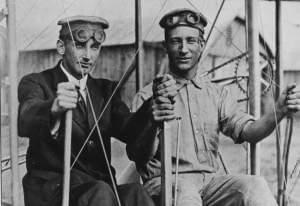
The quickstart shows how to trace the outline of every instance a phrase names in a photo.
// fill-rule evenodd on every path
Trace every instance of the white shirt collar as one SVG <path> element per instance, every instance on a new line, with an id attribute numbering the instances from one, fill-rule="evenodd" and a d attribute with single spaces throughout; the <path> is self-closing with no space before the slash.
<path id="1" fill-rule="evenodd" d="M 60 67 L 64 73 L 67 77 L 68 81 L 71 82 L 76 83 L 74 84 L 80 87 L 80 90 L 84 90 L 86 87 L 87 79 L 88 75 L 86 75 L 81 79 L 79 80 L 77 79 L 66 70 L 63 65 L 61 61 Z"/>

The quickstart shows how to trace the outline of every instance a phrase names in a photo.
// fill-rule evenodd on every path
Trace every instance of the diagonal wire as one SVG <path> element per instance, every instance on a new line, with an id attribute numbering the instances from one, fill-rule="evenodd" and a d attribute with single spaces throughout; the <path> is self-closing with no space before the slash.
<path id="1" fill-rule="evenodd" d="M 93 14 L 96 14 L 96 12 L 98 8 L 103 2 L 103 0 L 99 0 L 97 4 L 94 9 Z"/>
<path id="2" fill-rule="evenodd" d="M 216 26 L 214 26 L 214 29 L 215 29 L 224 37 L 226 37 L 226 34 L 220 29 Z M 186 0 L 190 5 L 198 11 L 200 10 L 190 1 L 192 0 Z M 241 53 L 243 53 L 243 52 L 236 44 L 232 42 L 231 44 Z M 211 31 L 213 28 L 213 27 L 211 27 Z M 210 21 L 209 18 L 208 21 Z M 223 5 L 222 3 L 221 6 Z M 211 21 L 210 23 L 212 23 Z"/>
<path id="3" fill-rule="evenodd" d="M 68 5 L 69 6 L 62 11 L 64 12 L 62 12 L 53 19 L 41 32 L 36 35 L 32 39 L 23 49 L 24 50 L 25 50 L 35 42 L 35 40 L 37 40 L 46 30 L 47 32 L 47 30 L 57 19 L 57 18 L 61 17 L 64 13 L 66 13 L 67 10 L 71 8 L 76 1 L 77 1 L 79 0 L 74 0 Z M 28 40 L 27 38 L 26 41 Z"/>
<path id="4" fill-rule="evenodd" d="M 112 173 L 107 155 L 107 154 L 103 141 L 99 126 L 97 123 L 96 126 L 98 133 L 102 149 L 104 154 L 105 160 L 109 173 L 111 179 L 114 192 L 115 193 L 118 205 L 119 206 L 121 206 L 121 203 L 119 195 L 117 189 L 116 183 Z M 79 63 L 81 70 L 81 74 L 83 78 L 84 76 L 83 71 L 80 59 L 79 60 L 79 56 L 77 52 L 76 45 L 72 32 L 69 21 L 68 17 L 67 19 L 67 23 L 70 34 L 74 48 L 75 48 L 75 55 Z M 92 114 L 96 122 L 96 116 L 91 99 L 87 85 L 86 84 L 86 89 L 88 98 L 90 103 Z M 99 48 L 99 52 L 100 54 L 101 47 Z M 70 172 L 72 168 L 71 166 L 70 170 Z"/>
<path id="5" fill-rule="evenodd" d="M 99 138 L 103 152 L 105 159 L 105 160 L 109 173 L 112 183 L 112 185 L 114 192 L 116 196 L 118 206 L 121 206 L 121 203 L 119 195 L 117 189 L 116 183 L 111 170 L 110 165 L 105 147 L 102 136 L 100 130 L 99 125 L 96 123 L 97 133 L 98 131 Z M 79 58 L 79 56 L 77 52 L 76 46 L 73 35 L 71 29 L 69 21 L 69 19 L 67 19 L 67 21 L 68 27 L 75 51 L 76 57 L 81 69 L 81 74 L 83 78 L 84 76 L 84 74 L 82 68 L 81 62 Z M 95 121 L 96 122 L 97 120 L 93 105 L 90 95 L 89 90 L 87 84 L 86 86 L 87 96 L 89 100 L 93 117 Z M 101 47 L 100 45 L 99 52 L 100 54 Z M 70 172 L 72 168 L 71 166 L 70 170 Z"/>
<path id="6" fill-rule="evenodd" d="M 104 106 L 98 118 L 87 137 L 80 150 L 76 156 L 74 162 L 76 162 L 77 161 L 85 146 L 90 138 L 92 133 L 93 133 L 96 128 L 96 126 L 102 117 L 104 113 L 109 105 L 113 97 L 116 93 L 122 84 L 129 71 L 131 65 L 134 61 L 136 56 L 141 48 L 138 48 L 138 49 L 134 54 L 133 58 L 129 61 L 131 62 L 127 68 L 123 75 L 114 89 L 111 95 Z M 153 28 L 154 25 L 159 15 L 165 6 L 168 0 L 165 0 L 164 4 L 161 8 L 153 22 L 147 31 L 147 32 L 144 38 L 146 38 Z"/>
<path id="7" fill-rule="evenodd" d="M 41 0 L 35 0 L 35 1 L 29 9 L 25 12 L 24 11 L 24 15 L 20 18 L 19 22 L 17 22 L 17 26 L 15 27 L 19 27 L 22 23 L 22 22 L 26 22 L 24 21 L 31 15 L 27 15 L 32 12 L 34 8 L 39 4 L 37 3 Z"/>

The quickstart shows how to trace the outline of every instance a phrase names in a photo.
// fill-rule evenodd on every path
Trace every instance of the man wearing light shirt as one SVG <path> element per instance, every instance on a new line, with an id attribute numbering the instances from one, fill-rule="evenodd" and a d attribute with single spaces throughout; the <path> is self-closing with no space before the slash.
<path id="1" fill-rule="evenodd" d="M 147 116 L 151 117 L 151 102 L 145 107 L 135 113 L 130 113 L 128 108 L 121 100 L 119 92 L 113 97 L 98 123 L 101 135 L 95 129 L 91 134 L 90 132 L 103 110 L 104 106 L 113 93 L 116 83 L 105 79 L 95 79 L 90 74 L 95 67 L 105 35 L 104 29 L 108 28 L 108 22 L 103 18 L 91 16 L 74 16 L 63 19 L 58 22 L 61 27 L 57 44 L 57 51 L 63 58 L 54 68 L 37 73 L 30 74 L 22 78 L 19 85 L 18 94 L 19 101 L 18 130 L 20 136 L 29 138 L 29 146 L 27 154 L 27 173 L 23 179 L 25 206 L 61 206 L 62 194 L 62 184 L 63 168 L 65 111 L 73 109 L 72 130 L 71 160 L 72 168 L 70 174 L 70 206 L 113 206 L 118 205 L 117 194 L 120 198 L 121 204 L 125 206 L 153 206 L 152 200 L 139 184 L 130 184 L 117 186 L 117 192 L 112 188 L 115 181 L 115 171 L 111 164 L 111 151 L 110 137 L 115 137 L 126 143 L 133 141 L 137 134 L 145 132 L 154 134 L 155 128 L 152 122 L 143 117 Z M 105 150 L 102 147 L 100 138 L 102 138 Z"/>
<path id="2" fill-rule="evenodd" d="M 169 65 L 170 73 L 159 76 L 149 85 L 137 94 L 134 103 L 135 109 L 142 105 L 150 99 L 154 102 L 154 108 L 161 107 L 157 103 L 170 104 L 165 110 L 158 112 L 164 114 L 153 120 L 162 122 L 167 119 L 174 120 L 169 122 L 172 154 L 172 171 L 174 175 L 177 168 L 179 173 L 177 181 L 177 206 L 276 206 L 276 202 L 268 187 L 267 183 L 262 177 L 246 175 L 221 174 L 218 164 L 218 152 L 220 133 L 224 134 L 232 139 L 236 143 L 241 143 L 245 141 L 252 143 L 258 142 L 265 138 L 274 130 L 277 121 L 300 110 L 300 92 L 296 85 L 289 85 L 280 96 L 275 105 L 275 115 L 273 110 L 269 111 L 259 119 L 255 120 L 252 116 L 240 111 L 229 89 L 212 83 L 205 75 L 205 69 L 198 65 L 205 45 L 204 33 L 207 21 L 204 15 L 190 9 L 180 9 L 171 11 L 163 16 L 160 21 L 160 26 L 165 30 L 165 40 L 164 44 L 169 58 Z M 138 170 L 144 181 L 147 190 L 153 198 L 159 202 L 161 191 L 161 175 L 160 148 L 162 132 L 158 129 L 157 137 L 155 138 L 141 136 L 136 142 L 126 145 L 129 158 L 135 162 Z M 180 143 L 177 151 L 177 139 Z M 178 116 L 182 121 L 177 122 Z"/>

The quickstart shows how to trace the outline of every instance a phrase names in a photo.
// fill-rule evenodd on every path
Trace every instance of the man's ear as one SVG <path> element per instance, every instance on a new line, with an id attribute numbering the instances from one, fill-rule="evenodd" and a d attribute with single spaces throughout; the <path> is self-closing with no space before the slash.
<path id="1" fill-rule="evenodd" d="M 59 41 L 58 39 L 56 45 L 58 54 L 63 55 L 64 55 L 65 51 L 65 45 L 63 41 L 59 39 Z"/>
<path id="2" fill-rule="evenodd" d="M 200 42 L 202 48 L 204 48 L 206 44 L 206 41 L 204 40 Z"/>
<path id="3" fill-rule="evenodd" d="M 168 51 L 167 47 L 168 48 L 166 40 L 165 39 L 162 43 L 164 51 L 167 52 Z"/>

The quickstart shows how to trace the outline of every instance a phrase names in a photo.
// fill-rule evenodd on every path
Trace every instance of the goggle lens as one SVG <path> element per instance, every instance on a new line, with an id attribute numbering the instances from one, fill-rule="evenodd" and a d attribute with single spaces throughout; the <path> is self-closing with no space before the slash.
<path id="1" fill-rule="evenodd" d="M 91 30 L 85 30 L 81 29 L 76 31 L 75 30 L 74 36 L 75 40 L 82 43 L 86 42 L 91 38 L 93 37 L 98 43 L 103 43 L 105 39 L 105 32 L 102 30 L 95 30 L 97 31 Z"/>
<path id="2" fill-rule="evenodd" d="M 186 13 L 181 13 L 170 17 L 166 19 L 166 22 L 165 22 L 168 27 L 172 27 L 180 24 L 181 23 L 187 23 L 193 25 L 199 24 L 201 20 L 200 17 L 194 14 L 189 12 L 184 12 Z"/>
<path id="3" fill-rule="evenodd" d="M 187 14 L 186 17 L 186 21 L 192 24 L 196 24 L 200 22 L 200 18 L 197 16 L 193 14 Z"/>

